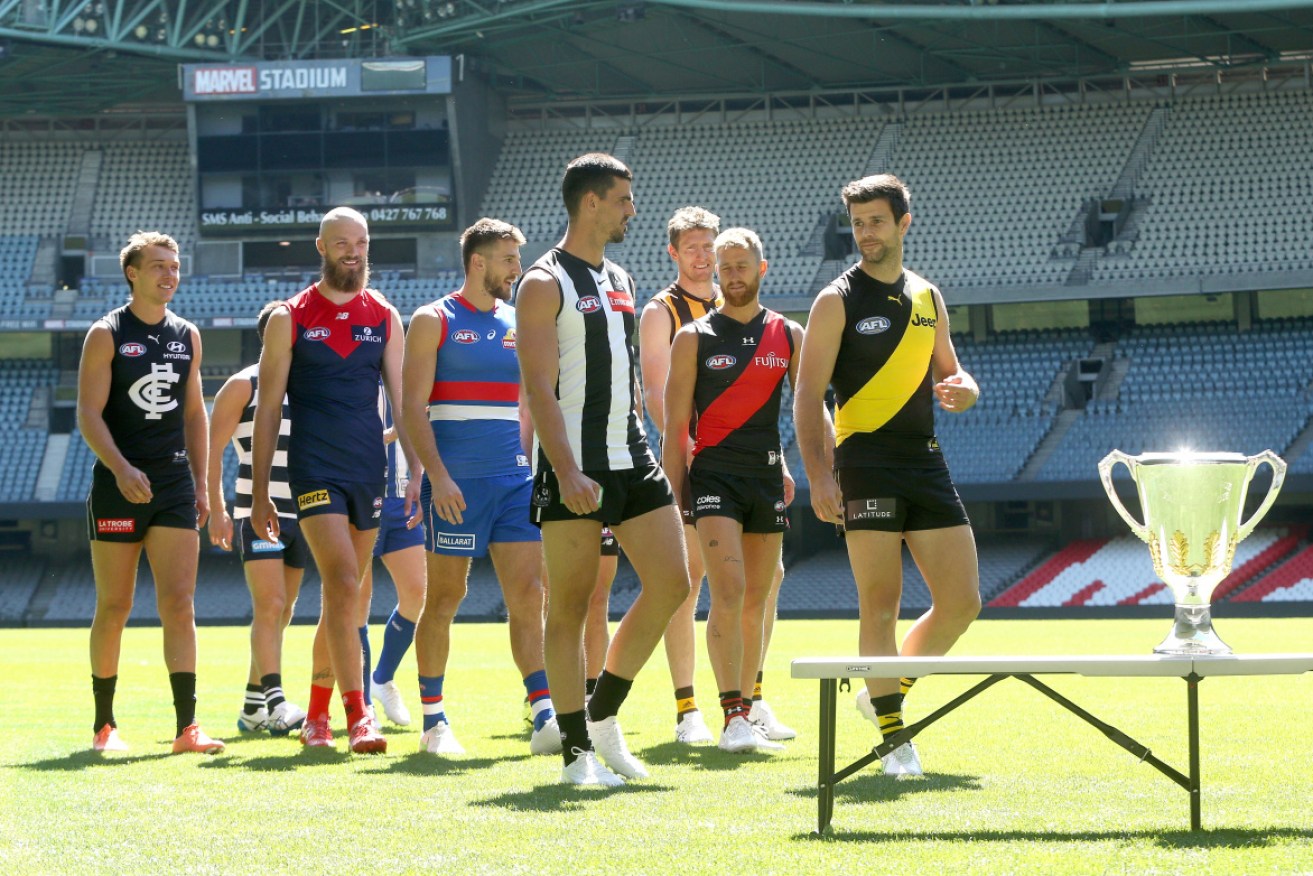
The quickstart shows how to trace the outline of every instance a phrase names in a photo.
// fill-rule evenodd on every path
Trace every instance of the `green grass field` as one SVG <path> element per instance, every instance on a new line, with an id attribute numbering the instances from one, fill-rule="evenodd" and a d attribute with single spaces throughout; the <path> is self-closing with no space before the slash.
<path id="1" fill-rule="evenodd" d="M 871 769 L 838 785 L 832 836 L 814 840 L 817 684 L 788 678 L 790 658 L 842 654 L 855 652 L 855 621 L 779 622 L 766 679 L 766 692 L 778 715 L 801 731 L 784 753 L 744 757 L 675 745 L 668 674 L 660 651 L 640 676 L 621 716 L 632 749 L 648 763 L 652 777 L 609 792 L 558 786 L 559 758 L 530 758 L 521 724 L 521 687 L 508 655 L 504 625 L 457 625 L 447 686 L 448 711 L 470 755 L 446 762 L 417 753 L 419 729 L 385 726 L 391 749 L 383 758 L 347 755 L 340 706 L 334 704 L 338 751 L 304 751 L 295 739 L 238 738 L 234 728 L 248 659 L 244 629 L 202 627 L 199 718 L 205 728 L 230 742 L 226 756 L 168 756 L 173 725 L 158 629 L 130 629 L 125 640 L 116 713 L 131 754 L 107 760 L 88 752 L 92 714 L 85 630 L 0 630 L 8 740 L 0 759 L 0 857 L 9 873 L 248 873 L 252 872 L 597 873 L 747 872 L 755 873 L 1313 873 L 1311 677 L 1208 679 L 1201 685 L 1204 832 L 1189 832 L 1187 793 L 1037 692 L 1006 680 L 918 737 L 927 777 L 895 783 Z M 1144 743 L 1174 767 L 1186 770 L 1185 685 L 1177 679 L 1108 680 L 1050 677 L 1052 686 Z M 991 621 L 977 623 L 957 648 L 960 654 L 1145 654 L 1169 624 L 1167 610 L 1155 621 Z M 1313 619 L 1224 619 L 1218 629 L 1239 653 L 1309 650 Z M 839 760 L 845 764 L 869 750 L 874 735 L 844 694 L 839 707 Z M 305 703 L 310 628 L 289 631 L 285 677 L 290 694 Z M 919 684 L 908 701 L 912 721 L 970 685 L 965 678 L 930 677 Z M 700 704 L 713 720 L 715 684 L 702 654 L 697 681 Z M 412 692 L 413 657 L 399 675 Z"/>

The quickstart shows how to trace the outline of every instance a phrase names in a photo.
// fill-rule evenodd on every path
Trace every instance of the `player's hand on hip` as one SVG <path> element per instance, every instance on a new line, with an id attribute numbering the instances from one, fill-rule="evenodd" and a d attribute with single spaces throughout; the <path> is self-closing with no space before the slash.
<path id="1" fill-rule="evenodd" d="M 208 525 L 209 538 L 212 545 L 227 551 L 231 550 L 231 546 L 233 530 L 233 522 L 226 509 L 220 508 L 211 515 Z"/>
<path id="2" fill-rule="evenodd" d="M 827 478 L 819 482 L 813 481 L 810 488 L 811 500 L 814 513 L 822 522 L 842 525 L 844 521 L 842 495 L 837 484 Z"/>
<path id="3" fill-rule="evenodd" d="M 463 512 L 468 508 L 459 487 L 449 475 L 444 474 L 435 478 L 430 472 L 431 498 L 431 503 L 436 514 L 444 521 L 454 524 L 463 524 Z"/>
<path id="4" fill-rule="evenodd" d="M 580 472 L 576 471 L 568 475 L 558 477 L 561 501 L 573 514 L 584 516 L 595 513 L 601 507 L 602 489 L 598 483 Z"/>
<path id="5" fill-rule="evenodd" d="M 139 469 L 129 465 L 121 471 L 115 473 L 116 484 L 120 492 L 127 501 L 138 504 L 144 504 L 151 501 L 153 494 L 148 477 Z"/>

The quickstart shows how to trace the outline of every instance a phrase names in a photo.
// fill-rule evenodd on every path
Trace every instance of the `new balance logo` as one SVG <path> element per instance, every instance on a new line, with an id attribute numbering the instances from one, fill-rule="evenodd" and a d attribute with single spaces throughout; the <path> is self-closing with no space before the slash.
<path id="1" fill-rule="evenodd" d="M 346 320 L 350 317 L 350 313 L 346 312 L 340 312 L 334 317 L 338 320 Z"/>

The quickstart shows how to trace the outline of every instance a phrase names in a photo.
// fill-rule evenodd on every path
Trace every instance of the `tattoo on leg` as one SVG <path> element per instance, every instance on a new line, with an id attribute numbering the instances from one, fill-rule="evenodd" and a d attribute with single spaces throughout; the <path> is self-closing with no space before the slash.
<path id="1" fill-rule="evenodd" d="M 331 669 L 323 669 L 316 672 L 312 675 L 312 680 L 321 680 L 327 678 L 331 675 Z"/>
<path id="2" fill-rule="evenodd" d="M 709 547 L 713 548 L 718 547 L 719 543 L 717 539 L 712 539 L 709 543 Z"/>

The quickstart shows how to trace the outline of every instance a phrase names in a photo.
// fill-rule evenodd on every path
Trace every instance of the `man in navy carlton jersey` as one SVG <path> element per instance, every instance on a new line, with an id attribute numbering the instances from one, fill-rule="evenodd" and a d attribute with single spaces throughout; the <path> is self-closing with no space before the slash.
<path id="1" fill-rule="evenodd" d="M 614 157 L 594 152 L 569 163 L 561 189 L 569 220 L 564 238 L 525 274 L 518 293 L 517 334 L 522 377 L 538 439 L 532 518 L 541 525 L 550 587 L 544 644 L 547 672 L 559 710 L 564 760 L 563 783 L 613 785 L 646 775 L 646 770 L 628 751 L 615 716 L 631 685 L 689 591 L 684 540 L 668 482 L 650 451 L 640 422 L 632 337 L 635 322 L 632 278 L 604 256 L 606 244 L 622 241 L 635 213 L 630 170 Z M 610 524 L 641 580 L 642 590 L 618 626 L 585 716 L 583 630 L 598 571 L 601 528 Z"/>
<path id="2" fill-rule="evenodd" d="M 300 534 L 286 472 L 290 422 L 284 402 L 269 489 L 280 519 L 279 539 L 273 542 L 257 536 L 251 523 L 252 441 L 258 382 L 258 363 L 233 374 L 216 394 L 211 410 L 209 444 L 210 543 L 226 551 L 236 544 L 241 553 L 244 575 L 252 597 L 251 658 L 244 707 L 237 720 L 239 732 L 249 733 L 268 729 L 272 735 L 284 736 L 301 726 L 306 712 L 285 698 L 282 687 L 281 658 L 284 631 L 290 621 L 303 579 L 308 550 Z M 227 512 L 223 481 L 224 449 L 231 440 L 239 459 L 232 516 Z M 257 318 L 257 335 L 263 341 L 264 330 L 273 311 L 286 302 L 273 300 L 264 306 Z"/>
<path id="3" fill-rule="evenodd" d="M 168 311 L 179 282 L 180 262 L 176 241 L 160 232 L 137 232 L 123 249 L 119 260 L 131 292 L 129 302 L 97 321 L 88 332 L 79 365 L 77 413 L 80 432 L 97 457 L 87 509 L 97 601 L 89 639 L 95 709 L 93 749 L 108 752 L 128 750 L 118 733 L 113 708 L 122 633 L 132 608 L 139 559 L 144 546 L 153 575 L 176 717 L 174 752 L 221 753 L 225 744 L 207 736 L 195 722 L 196 648 L 194 605 L 199 538 L 197 527 L 207 522 L 207 421 L 200 375 L 201 341 L 196 327 Z"/>
<path id="4" fill-rule="evenodd" d="M 531 754 L 560 752 L 561 742 L 543 663 L 543 606 L 541 536 L 528 517 L 532 483 L 525 447 L 529 432 L 525 408 L 521 403 L 515 311 L 508 303 L 520 271 L 519 247 L 525 240 L 517 228 L 502 221 L 483 218 L 461 234 L 465 281 L 459 290 L 415 311 L 406 338 L 403 421 L 423 462 L 429 592 L 415 639 L 424 724 L 420 750 L 437 755 L 463 754 L 446 711 L 443 684 L 448 661 L 451 625 L 464 595 L 472 558 L 491 555 L 508 613 L 511 651 L 531 706 Z"/>
<path id="5" fill-rule="evenodd" d="M 665 393 L 666 421 L 663 464 L 677 495 L 684 495 L 694 516 L 711 592 L 707 631 L 708 650 L 717 678 L 724 721 L 719 747 L 735 753 L 783 747 L 767 738 L 765 727 L 750 723 L 751 698 L 743 697 L 754 685 L 764 645 L 765 617 L 787 525 L 786 476 L 778 424 L 783 383 L 796 375 L 796 350 L 803 338 L 800 326 L 759 304 L 758 291 L 767 268 L 757 234 L 738 227 L 724 232 L 715 239 L 716 264 L 724 300 L 722 307 L 678 330 L 672 349 Z M 696 411 L 697 427 L 690 469 L 687 448 L 690 421 Z"/>
<path id="6" fill-rule="evenodd" d="M 841 190 L 861 260 L 818 294 L 811 310 L 802 350 L 794 409 L 798 442 L 810 482 L 812 507 L 820 520 L 842 525 L 859 597 L 859 644 L 862 655 L 944 655 L 977 616 L 980 606 L 977 557 L 971 528 L 934 434 L 933 403 L 954 414 L 969 409 L 980 395 L 974 379 L 960 366 L 950 337 L 947 311 L 938 288 L 902 266 L 903 240 L 911 223 L 910 196 L 899 178 L 885 174 L 854 181 Z M 857 708 L 888 736 L 902 729 L 902 700 L 915 679 L 868 679 L 866 691 L 858 696 Z M 899 648 L 895 637 L 902 583 L 901 543 L 905 540 L 932 593 L 932 608 L 916 621 Z M 900 778 L 921 773 L 919 758 L 910 741 L 883 756 L 885 772 Z M 833 386 L 838 406 L 833 422 L 823 402 L 828 384 Z"/>
<path id="7" fill-rule="evenodd" d="M 279 532 L 276 510 L 269 493 L 270 469 L 277 440 L 279 403 L 286 393 L 293 423 L 288 452 L 288 476 L 300 523 L 323 581 L 322 625 L 329 654 L 329 667 L 316 668 L 301 741 L 308 746 L 332 745 L 327 712 L 334 677 L 339 685 L 347 714 L 351 750 L 360 753 L 384 753 L 387 744 L 363 698 L 362 654 L 358 632 L 360 582 L 371 553 L 383 500 L 386 458 L 377 398 L 380 377 L 398 407 L 403 340 L 399 314 L 377 292 L 367 289 L 369 235 L 364 217 L 350 208 L 335 208 L 324 215 L 316 243 L 323 261 L 321 280 L 292 298 L 269 318 L 259 370 L 259 396 L 254 429 L 252 523 L 258 535 L 275 541 Z M 412 472 L 419 471 L 412 453 Z"/>

